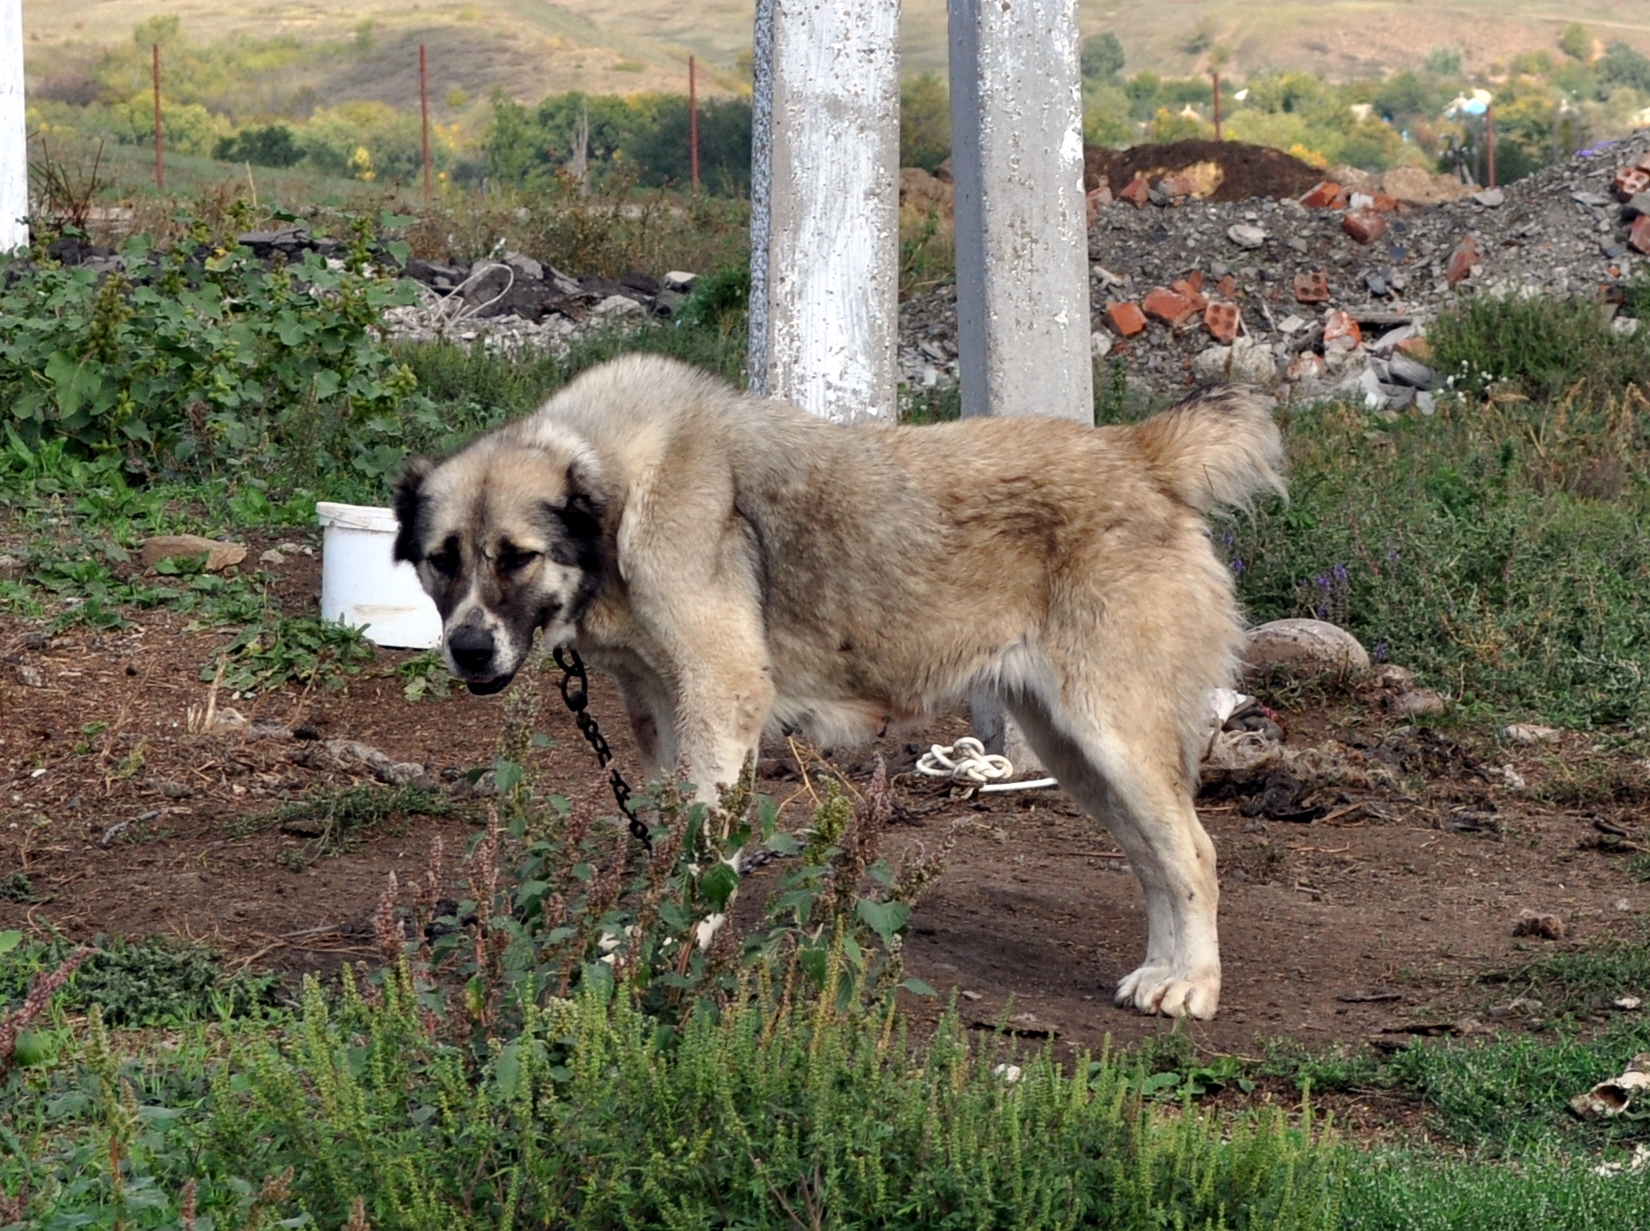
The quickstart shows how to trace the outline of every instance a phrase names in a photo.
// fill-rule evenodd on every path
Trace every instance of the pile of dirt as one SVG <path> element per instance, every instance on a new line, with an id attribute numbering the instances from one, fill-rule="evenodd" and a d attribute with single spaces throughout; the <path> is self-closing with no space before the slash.
<path id="1" fill-rule="evenodd" d="M 1324 172 L 1278 149 L 1240 142 L 1200 140 L 1188 140 L 1164 144 L 1143 144 L 1121 151 L 1093 145 L 1085 147 L 1085 190 L 1093 190 L 1105 181 L 1114 194 L 1138 176 L 1155 183 L 1167 175 L 1187 175 L 1200 184 L 1199 198 L 1217 202 L 1237 202 L 1259 197 L 1274 199 L 1299 197 L 1323 179 Z"/>

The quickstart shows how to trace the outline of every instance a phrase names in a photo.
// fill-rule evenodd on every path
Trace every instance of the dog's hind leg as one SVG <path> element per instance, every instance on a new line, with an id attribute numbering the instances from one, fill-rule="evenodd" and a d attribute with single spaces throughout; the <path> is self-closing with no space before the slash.
<path id="1" fill-rule="evenodd" d="M 1149 931 L 1146 960 L 1116 986 L 1116 1000 L 1150 1013 L 1208 1019 L 1217 1011 L 1221 979 L 1216 918 L 1218 898 L 1214 847 L 1197 818 L 1185 773 L 1181 733 L 1168 713 L 1135 711 L 1119 721 L 1104 722 L 1096 715 L 1072 714 L 1069 707 L 1023 696 L 1004 698 L 1032 748 L 1076 802 L 1108 827 L 1134 867 L 1146 898 Z"/>
<path id="2" fill-rule="evenodd" d="M 648 780 L 663 780 L 675 770 L 678 757 L 674 706 L 665 683 L 643 667 L 628 665 L 607 667 L 618 686 Z"/>

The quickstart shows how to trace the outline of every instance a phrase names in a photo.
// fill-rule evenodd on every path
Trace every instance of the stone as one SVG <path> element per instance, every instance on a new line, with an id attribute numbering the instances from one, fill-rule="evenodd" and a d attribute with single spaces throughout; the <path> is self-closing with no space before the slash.
<path id="1" fill-rule="evenodd" d="M 1126 338 L 1132 337 L 1142 332 L 1146 327 L 1147 321 L 1139 306 L 1132 302 L 1124 301 L 1109 304 L 1106 310 L 1106 315 L 1112 325 L 1120 335 Z"/>
<path id="2" fill-rule="evenodd" d="M 26 687 L 40 689 L 45 687 L 44 675 L 38 666 L 24 663 L 17 666 L 16 671 L 19 682 Z"/>
<path id="3" fill-rule="evenodd" d="M 1633 195 L 1623 207 L 1623 214 L 1630 217 L 1650 214 L 1650 191 Z"/>
<path id="4" fill-rule="evenodd" d="M 1091 334 L 1091 352 L 1094 357 L 1104 357 L 1110 353 L 1114 344 L 1112 335 L 1104 330 L 1093 330 Z"/>
<path id="5" fill-rule="evenodd" d="M 641 313 L 645 310 L 639 302 L 622 295 L 610 295 L 596 304 L 593 310 L 598 316 L 615 317 Z"/>
<path id="6" fill-rule="evenodd" d="M 1472 199 L 1478 203 L 1488 208 L 1498 208 L 1505 202 L 1506 196 L 1504 191 L 1499 188 L 1490 188 L 1472 194 Z"/>
<path id="7" fill-rule="evenodd" d="M 1365 275 L 1365 284 L 1370 294 L 1375 297 L 1382 298 L 1388 294 L 1389 288 L 1385 279 L 1377 273 L 1372 272 Z"/>
<path id="8" fill-rule="evenodd" d="M 1337 309 L 1331 312 L 1326 319 L 1324 326 L 1323 343 L 1326 351 L 1331 349 L 1345 351 L 1355 350 L 1362 342 L 1361 330 L 1357 322 L 1346 311 Z"/>
<path id="9" fill-rule="evenodd" d="M 1411 690 L 1414 686 L 1413 673 L 1408 669 L 1396 664 L 1386 664 L 1380 668 L 1375 677 L 1376 684 L 1382 689 L 1392 692 L 1403 692 Z"/>
<path id="10" fill-rule="evenodd" d="M 1195 195 L 1198 189 L 1197 182 L 1187 175 L 1178 174 L 1164 177 L 1158 184 L 1158 190 L 1171 199 L 1189 197 Z"/>
<path id="11" fill-rule="evenodd" d="M 286 558 L 277 549 L 267 549 L 259 555 L 259 564 L 275 567 L 284 565 Z"/>
<path id="12" fill-rule="evenodd" d="M 520 275 L 535 281 L 544 281 L 544 267 L 540 262 L 520 252 L 511 251 L 506 253 L 502 259 L 504 264 L 508 265 Z"/>
<path id="13" fill-rule="evenodd" d="M 1502 734 L 1509 742 L 1526 745 L 1558 743 L 1564 734 L 1560 729 L 1536 724 L 1512 723 L 1503 728 Z"/>
<path id="14" fill-rule="evenodd" d="M 1430 390 L 1437 384 L 1437 374 L 1428 366 L 1401 350 L 1394 350 L 1387 362 L 1391 382 L 1417 389 Z"/>
<path id="15" fill-rule="evenodd" d="M 1397 716 L 1406 717 L 1438 716 L 1445 712 L 1446 704 L 1443 698 L 1431 689 L 1412 689 L 1392 696 L 1388 699 L 1386 707 L 1389 712 Z"/>
<path id="16" fill-rule="evenodd" d="M 1610 323 L 1612 332 L 1623 337 L 1634 337 L 1639 330 L 1640 320 L 1636 318 L 1617 316 L 1612 319 Z"/>
<path id="17" fill-rule="evenodd" d="M 1138 175 L 1117 193 L 1118 198 L 1129 202 L 1138 208 L 1144 208 L 1149 199 L 1149 189 L 1145 178 Z"/>
<path id="18" fill-rule="evenodd" d="M 1516 937 L 1531 936 L 1552 940 L 1562 940 L 1566 934 L 1566 927 L 1562 919 L 1554 914 L 1537 912 L 1526 908 L 1520 911 L 1519 915 L 1512 928 L 1512 935 Z"/>
<path id="19" fill-rule="evenodd" d="M 1145 315 L 1173 327 L 1178 326 L 1195 315 L 1196 309 L 1192 302 L 1166 287 L 1159 286 L 1148 293 L 1142 304 Z"/>
<path id="20" fill-rule="evenodd" d="M 218 541 L 195 535 L 152 536 L 143 543 L 139 557 L 142 567 L 150 571 L 162 560 L 181 557 L 192 558 L 205 557 L 205 572 L 217 572 L 241 563 L 247 555 L 247 547 L 241 543 Z"/>
<path id="21" fill-rule="evenodd" d="M 1222 301 L 1210 302 L 1205 309 L 1203 318 L 1205 326 L 1216 342 L 1223 346 L 1230 346 L 1238 335 L 1241 325 L 1241 314 L 1239 308 L 1234 304 Z"/>
<path id="22" fill-rule="evenodd" d="M 1285 379 L 1291 382 L 1297 382 L 1309 380 L 1322 380 L 1327 376 L 1328 370 L 1325 358 L 1311 351 L 1306 351 L 1294 359 L 1288 366 L 1285 372 Z"/>
<path id="23" fill-rule="evenodd" d="M 1357 243 L 1368 245 L 1385 233 L 1387 226 L 1385 218 L 1371 208 L 1365 207 L 1348 211 L 1342 218 L 1342 230 Z"/>
<path id="24" fill-rule="evenodd" d="M 691 290 L 698 277 L 696 273 L 677 270 L 667 272 L 663 279 L 663 285 L 666 290 L 685 293 Z"/>
<path id="25" fill-rule="evenodd" d="M 1249 630 L 1244 658 L 1244 670 L 1253 673 L 1280 671 L 1303 675 L 1333 674 L 1338 675 L 1364 675 L 1371 664 L 1367 652 L 1353 635 L 1329 622 L 1306 618 L 1290 618 L 1268 622 Z"/>
<path id="26" fill-rule="evenodd" d="M 1293 291 L 1296 301 L 1303 304 L 1324 303 L 1330 299 L 1330 290 L 1326 273 L 1319 271 L 1295 274 L 1293 281 Z"/>
<path id="27" fill-rule="evenodd" d="M 1250 224 L 1235 224 L 1227 229 L 1227 237 L 1239 247 L 1251 250 L 1261 248 L 1268 237 L 1264 228 Z"/>
<path id="28" fill-rule="evenodd" d="M 1451 252 L 1446 269 L 1446 283 L 1452 289 L 1471 276 L 1477 264 L 1477 250 L 1463 245 Z"/>
<path id="29" fill-rule="evenodd" d="M 1334 181 L 1324 180 L 1299 198 L 1300 204 L 1308 208 L 1327 208 L 1332 207 L 1341 194 L 1341 186 Z"/>
<path id="30" fill-rule="evenodd" d="M 1641 253 L 1650 254 L 1650 215 L 1642 215 L 1635 219 L 1629 230 L 1628 243 L 1632 248 Z"/>

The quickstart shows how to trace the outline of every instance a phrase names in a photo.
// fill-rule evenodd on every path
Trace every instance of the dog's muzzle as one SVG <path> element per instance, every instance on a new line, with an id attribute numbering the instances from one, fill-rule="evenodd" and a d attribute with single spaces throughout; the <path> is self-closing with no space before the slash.
<path id="1" fill-rule="evenodd" d="M 472 693 L 478 695 L 489 695 L 501 691 L 511 682 L 514 672 L 494 673 L 492 669 L 497 646 L 494 636 L 488 630 L 471 625 L 462 625 L 447 636 L 448 654 L 457 673 Z"/>

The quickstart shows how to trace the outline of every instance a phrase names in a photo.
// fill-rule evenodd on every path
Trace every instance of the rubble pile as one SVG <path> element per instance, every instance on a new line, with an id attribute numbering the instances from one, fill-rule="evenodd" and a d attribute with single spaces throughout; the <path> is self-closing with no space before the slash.
<path id="1" fill-rule="evenodd" d="M 1446 377 L 1429 366 L 1424 326 L 1440 309 L 1470 294 L 1598 297 L 1612 314 L 1639 262 L 1650 255 L 1650 129 L 1600 145 L 1503 189 L 1482 190 L 1452 201 L 1424 205 L 1326 180 L 1295 196 L 1298 181 L 1286 176 L 1288 194 L 1233 202 L 1199 198 L 1196 176 L 1179 172 L 1094 187 L 1089 242 L 1094 350 L 1119 362 L 1131 383 L 1169 394 L 1201 382 L 1231 378 L 1278 386 L 1285 395 L 1313 397 L 1337 390 L 1361 395 L 1372 409 L 1397 410 L 1416 403 L 1425 411 Z M 955 288 L 946 287 L 902 307 L 901 369 L 909 385 L 930 387 L 955 378 Z"/>

